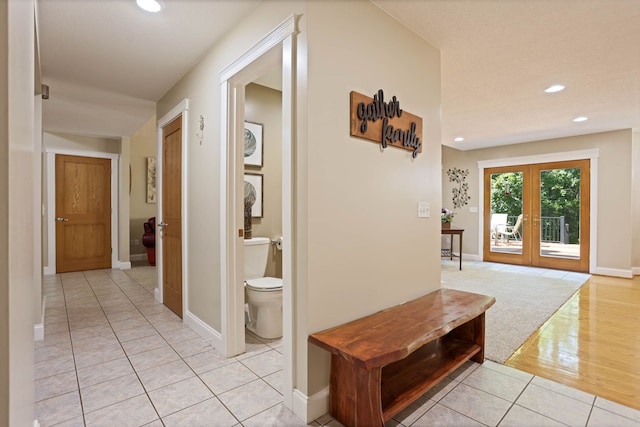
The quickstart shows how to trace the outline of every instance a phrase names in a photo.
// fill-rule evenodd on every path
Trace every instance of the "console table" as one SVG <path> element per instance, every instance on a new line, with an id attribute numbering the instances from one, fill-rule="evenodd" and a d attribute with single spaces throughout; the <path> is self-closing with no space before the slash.
<path id="1" fill-rule="evenodd" d="M 345 426 L 381 426 L 460 366 L 470 359 L 479 363 L 484 362 L 485 311 L 495 303 L 495 299 L 489 296 L 448 289 L 441 289 L 416 299 L 327 330 L 310 335 L 308 341 L 331 353 L 329 409 L 332 416 Z"/>
<path id="2" fill-rule="evenodd" d="M 455 255 L 453 252 L 453 237 L 451 237 L 450 242 L 450 247 L 446 254 L 442 253 L 441 255 L 446 257 L 448 256 L 452 261 L 454 257 L 459 257 L 459 268 L 461 271 L 462 261 L 462 236 L 465 229 L 444 229 L 444 227 L 441 231 L 442 235 L 459 235 L 459 255 Z M 445 252 L 446 250 L 442 251 Z"/>

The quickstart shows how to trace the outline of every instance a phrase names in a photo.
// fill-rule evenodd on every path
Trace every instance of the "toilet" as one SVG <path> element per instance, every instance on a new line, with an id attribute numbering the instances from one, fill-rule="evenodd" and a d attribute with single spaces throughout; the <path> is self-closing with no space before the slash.
<path id="1" fill-rule="evenodd" d="M 271 243 L 269 238 L 263 237 L 256 237 L 244 240 L 244 258 L 245 300 L 248 304 L 248 313 L 246 325 L 248 329 L 260 337 L 267 339 L 273 339 L 282 337 L 282 278 L 264 277 Z"/>

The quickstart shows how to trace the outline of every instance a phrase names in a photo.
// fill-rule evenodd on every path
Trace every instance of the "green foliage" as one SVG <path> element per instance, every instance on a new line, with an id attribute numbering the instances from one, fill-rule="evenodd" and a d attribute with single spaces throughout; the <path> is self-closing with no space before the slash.
<path id="1" fill-rule="evenodd" d="M 579 243 L 580 217 L 580 171 L 577 167 L 572 169 L 554 169 L 541 171 L 541 208 L 540 217 L 565 217 L 565 224 L 569 224 L 569 243 Z M 510 216 L 519 216 L 522 212 L 522 202 L 523 174 L 519 172 L 509 172 L 511 173 L 492 174 L 491 179 L 491 213 L 506 213 Z"/>
<path id="2" fill-rule="evenodd" d="M 519 216 L 522 212 L 522 202 L 523 174 L 519 172 L 495 174 L 491 175 L 491 213 L 506 213 L 510 216 Z"/>

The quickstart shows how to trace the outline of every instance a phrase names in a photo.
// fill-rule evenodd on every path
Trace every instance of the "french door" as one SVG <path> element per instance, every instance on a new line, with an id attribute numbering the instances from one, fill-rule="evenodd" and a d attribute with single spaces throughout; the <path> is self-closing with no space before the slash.
<path id="1" fill-rule="evenodd" d="M 589 271 L 589 240 L 590 160 L 569 161 L 513 166 L 484 169 L 484 259 L 490 261 L 585 272 Z"/>

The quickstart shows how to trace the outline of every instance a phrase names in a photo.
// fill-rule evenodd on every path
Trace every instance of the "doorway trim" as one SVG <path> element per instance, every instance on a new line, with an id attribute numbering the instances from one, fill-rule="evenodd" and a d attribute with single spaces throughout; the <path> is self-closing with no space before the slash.
<path id="1" fill-rule="evenodd" d="M 484 206 L 484 172 L 486 168 L 512 166 L 529 164 L 546 163 L 586 159 L 590 160 L 590 206 L 589 204 L 590 214 L 589 228 L 590 236 L 589 267 L 589 273 L 594 274 L 598 270 L 597 265 L 597 247 L 597 187 L 599 149 L 591 149 L 575 151 L 554 153 L 478 161 L 479 206 Z M 479 209 L 478 227 L 478 253 L 483 255 L 484 239 L 484 209 Z"/>
<path id="2" fill-rule="evenodd" d="M 111 205 L 112 209 L 111 218 L 111 245 L 112 251 L 111 258 L 112 268 L 127 268 L 129 263 L 124 263 L 119 260 L 119 217 L 118 187 L 119 163 L 120 155 L 114 153 L 74 150 L 54 147 L 46 148 L 47 182 L 47 203 L 44 214 L 46 215 L 47 231 L 47 264 L 43 269 L 43 275 L 52 275 L 56 274 L 56 238 L 55 215 L 56 210 L 55 193 L 55 156 L 58 154 L 92 158 L 98 158 L 111 159 Z"/>
<path id="3" fill-rule="evenodd" d="M 283 346 L 284 356 L 283 379 L 283 400 L 286 407 L 293 409 L 294 384 L 293 377 L 294 368 L 293 347 L 294 343 L 293 312 L 293 256 L 295 243 L 293 233 L 293 195 L 294 191 L 293 174 L 293 150 L 296 128 L 295 124 L 296 50 L 296 38 L 299 15 L 290 15 L 287 19 L 227 67 L 220 71 L 221 127 L 220 177 L 222 182 L 220 200 L 220 227 L 221 317 L 222 353 L 228 357 L 244 352 L 245 346 L 244 319 L 244 289 L 241 285 L 243 281 L 243 244 L 238 230 L 239 224 L 243 224 L 243 210 L 240 206 L 243 198 L 242 180 L 243 170 L 242 158 L 238 153 L 238 147 L 244 132 L 244 87 L 268 69 L 276 65 L 281 53 L 282 73 L 282 231 L 285 244 L 282 252 L 283 292 Z"/>
<path id="4" fill-rule="evenodd" d="M 163 187 L 162 177 L 163 159 L 163 128 L 181 114 L 182 120 L 181 126 L 182 140 L 181 188 L 182 194 L 181 206 L 182 250 L 182 296 L 183 322 L 185 322 L 189 313 L 188 300 L 188 270 L 185 266 L 188 258 L 188 239 L 187 202 L 188 198 L 187 173 L 187 146 L 188 124 L 189 100 L 185 98 L 157 121 L 157 140 L 156 153 L 157 157 L 156 170 L 157 195 L 156 210 L 156 223 L 160 223 L 162 219 Z M 159 303 L 163 303 L 163 254 L 162 239 L 158 238 L 156 242 L 156 262 L 157 286 L 154 291 L 154 297 Z"/>

